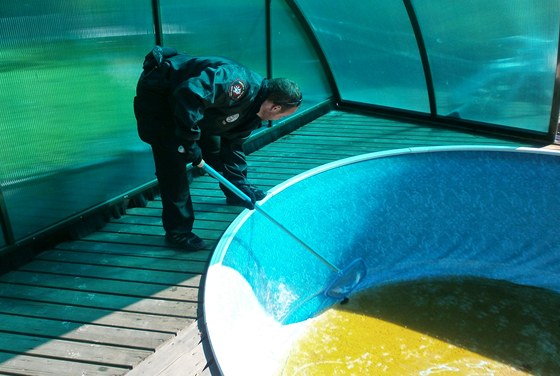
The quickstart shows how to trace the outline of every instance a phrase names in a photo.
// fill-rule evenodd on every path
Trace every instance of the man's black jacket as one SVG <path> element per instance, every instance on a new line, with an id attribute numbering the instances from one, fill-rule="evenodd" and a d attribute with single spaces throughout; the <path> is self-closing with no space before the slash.
<path id="1" fill-rule="evenodd" d="M 239 185 L 245 182 L 246 172 L 246 163 L 242 147 L 243 143 L 253 130 L 261 126 L 261 120 L 256 114 L 267 96 L 265 79 L 242 65 L 229 59 L 216 57 L 194 57 L 179 53 L 173 49 L 156 47 L 145 59 L 134 102 L 134 107 L 141 139 L 151 144 L 164 145 L 171 148 L 177 148 L 180 144 L 187 148 L 200 138 L 201 132 L 222 137 L 221 155 L 225 176 Z"/>

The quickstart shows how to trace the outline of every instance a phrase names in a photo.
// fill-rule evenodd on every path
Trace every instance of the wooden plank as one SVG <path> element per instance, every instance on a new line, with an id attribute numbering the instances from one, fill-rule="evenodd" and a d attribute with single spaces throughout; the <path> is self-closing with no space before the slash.
<path id="1" fill-rule="evenodd" d="M 175 249 L 166 244 L 164 237 L 162 236 L 139 235 L 133 234 L 115 234 L 115 233 L 99 231 L 82 238 L 86 240 L 110 243 L 131 244 L 151 246 L 159 246 L 166 249 Z M 222 235 L 216 231 L 207 231 L 201 230 L 200 237 L 206 240 L 207 246 L 204 250 L 191 253 L 205 253 L 209 256 L 210 251 L 215 248 L 218 239 L 213 236 Z"/>
<path id="2" fill-rule="evenodd" d="M 358 155 L 387 150 L 389 149 L 381 143 L 375 142 L 368 143 L 337 142 L 327 142 L 325 141 L 317 144 L 309 143 L 312 141 L 301 140 L 296 142 L 274 144 L 268 151 L 280 152 L 285 151 L 290 151 L 296 149 L 313 150 L 313 154 L 324 156 L 325 154 L 333 157 L 332 161 L 338 160 L 347 156 Z M 399 149 L 417 146 L 437 146 L 442 145 L 442 143 L 434 142 L 428 143 L 423 141 L 421 142 L 413 142 L 413 140 L 409 140 L 400 144 L 391 143 L 391 145 L 396 147 L 393 149 Z"/>
<path id="3" fill-rule="evenodd" d="M 157 235 L 161 236 L 165 234 L 164 229 L 160 226 L 155 226 L 151 224 L 146 224 L 144 218 L 146 217 L 136 218 L 134 221 L 127 217 L 120 217 L 129 219 L 127 219 L 112 221 L 105 225 L 102 230 L 108 232 L 123 233 L 138 234 L 142 233 L 148 235 Z M 221 220 L 219 221 L 197 218 L 196 216 L 194 230 L 205 230 L 223 232 L 232 223 L 229 221 L 225 221 Z"/>
<path id="4" fill-rule="evenodd" d="M 22 316 L 22 321 L 29 317 L 34 318 L 42 318 L 47 317 L 54 320 L 111 326 L 123 328 L 174 333 L 188 325 L 194 321 L 196 317 L 163 316 L 150 314 L 145 314 L 133 312 L 116 311 L 92 307 L 82 307 L 69 304 L 61 304 L 29 301 L 18 299 L 12 299 L 0 297 L 0 313 Z"/>
<path id="5" fill-rule="evenodd" d="M 239 207 L 227 205 L 225 205 L 225 198 L 217 197 L 204 200 L 204 196 L 200 196 L 200 200 L 193 202 L 193 206 L 195 210 L 195 215 L 199 216 L 204 212 L 208 212 L 216 214 L 234 214 L 234 217 L 238 215 L 242 210 Z M 161 201 L 156 199 L 156 200 L 148 202 L 147 208 L 152 208 L 161 210 Z M 156 214 L 161 216 L 161 211 Z"/>
<path id="6" fill-rule="evenodd" d="M 134 348 L 152 351 L 159 347 L 174 336 L 170 333 L 115 327 L 103 325 L 85 324 L 76 322 L 55 320 L 51 319 L 27 317 L 23 318 L 19 316 L 0 314 L 0 332 L 10 332 L 16 334 L 29 335 L 41 337 L 46 339 L 51 338 L 65 339 L 80 342 L 94 343 L 104 345 L 124 346 L 130 348 Z M 14 351 L 13 347 L 8 350 Z"/>
<path id="7" fill-rule="evenodd" d="M 117 223 L 136 224 L 148 226 L 162 226 L 161 212 L 151 216 L 147 215 L 135 215 L 130 211 L 134 210 L 141 208 L 134 208 L 132 209 L 127 209 L 127 214 L 118 218 L 112 218 L 110 223 Z"/>
<path id="8" fill-rule="evenodd" d="M 278 160 L 278 158 L 274 156 L 270 156 L 268 161 L 264 158 L 268 158 L 264 155 L 261 157 L 250 158 L 251 168 L 249 171 L 249 175 L 257 174 L 261 172 L 268 172 L 272 169 L 283 173 L 286 172 L 291 172 L 291 170 L 307 170 L 316 167 L 318 163 L 316 158 L 303 160 L 293 160 L 284 159 Z M 330 162 L 330 159 L 325 159 L 325 162 Z"/>
<path id="9" fill-rule="evenodd" d="M 16 354 L 8 352 L 0 352 L 0 374 L 5 375 L 45 376 L 74 376 L 78 375 L 97 376 L 117 376 L 124 375 L 129 367 L 117 367 L 105 365 L 101 366 L 98 364 L 91 364 L 73 361 L 39 357 L 26 355 Z"/>
<path id="10" fill-rule="evenodd" d="M 139 223 L 129 224 L 121 222 L 113 222 L 105 225 L 100 231 L 117 233 L 136 234 L 165 236 L 165 231 L 162 227 L 156 226 L 146 225 Z M 196 219 L 197 225 L 194 229 L 196 229 L 197 233 L 206 234 L 205 236 L 209 238 L 218 236 L 218 239 L 229 224 L 226 222 L 216 222 Z"/>
<path id="11" fill-rule="evenodd" d="M 109 265 L 85 265 L 61 263 L 36 259 L 31 262 L 22 266 L 19 270 L 23 271 L 55 274 L 99 278 L 117 281 L 132 281 L 140 283 L 151 283 L 170 286 L 172 285 L 190 287 L 199 287 L 201 282 L 201 274 L 195 274 L 180 272 L 159 271 L 139 269 L 131 269 L 114 267 Z"/>
<path id="12" fill-rule="evenodd" d="M 141 298 L 169 299 L 194 302 L 198 301 L 199 292 L 199 288 L 173 285 L 167 285 L 152 283 L 140 283 L 136 281 L 120 281 L 112 279 L 86 277 L 79 275 L 61 275 L 42 272 L 41 273 L 18 270 L 7 273 L 2 276 L 2 282 L 5 283 L 21 285 L 29 285 L 62 289 L 69 288 L 80 291 L 85 291 L 95 293 L 101 293 L 109 291 L 115 294 Z"/>
<path id="13" fill-rule="evenodd" d="M 267 176 L 274 179 L 281 179 L 287 176 L 289 177 L 294 176 L 313 167 L 317 166 L 316 162 L 314 165 L 308 164 L 304 165 L 294 164 L 288 168 L 280 168 L 276 169 L 276 168 L 271 171 L 271 167 L 269 166 L 258 167 L 255 172 L 252 176 L 256 176 L 260 177 Z"/>
<path id="14" fill-rule="evenodd" d="M 360 136 L 367 140 L 360 140 L 360 137 L 347 136 L 343 137 L 332 137 L 319 134 L 310 133 L 302 135 L 296 139 L 289 140 L 290 144 L 308 145 L 311 144 L 335 146 L 356 145 L 360 145 L 366 148 L 379 147 L 386 145 L 390 145 L 394 149 L 409 145 L 429 144 L 430 145 L 472 144 L 487 145 L 509 145 L 516 146 L 522 143 L 500 141 L 479 137 L 477 138 L 464 135 L 463 137 L 443 138 L 428 134 L 422 135 L 409 133 L 405 135 L 394 134 L 390 136 L 377 134 L 364 134 Z"/>
<path id="15" fill-rule="evenodd" d="M 57 245 L 52 249 L 69 250 L 74 250 L 76 251 L 103 254 L 133 255 L 154 258 L 171 258 L 178 261 L 183 260 L 204 260 L 208 258 L 208 253 L 186 252 L 171 248 L 163 248 L 155 246 L 149 246 L 142 244 L 110 243 L 106 243 L 94 241 L 82 240 L 75 240 L 77 241 L 64 242 Z"/>
<path id="16" fill-rule="evenodd" d="M 256 176 L 252 177 L 251 180 L 252 182 L 259 181 L 267 180 L 271 182 L 277 182 L 277 184 L 281 183 L 294 176 L 302 172 L 304 172 L 304 170 L 295 170 L 291 172 L 293 173 L 288 173 L 282 174 L 273 172 L 271 173 L 260 173 Z"/>
<path id="17" fill-rule="evenodd" d="M 129 217 L 141 217 L 140 220 L 143 218 L 150 217 L 155 219 L 154 224 L 161 225 L 161 201 L 157 200 L 149 202 L 148 207 L 138 208 L 140 207 L 127 209 L 126 216 L 121 217 L 121 219 L 112 221 L 117 222 L 121 220 L 125 221 Z M 227 222 L 233 221 L 239 214 L 242 210 L 236 208 L 235 212 L 225 213 L 220 213 L 208 211 L 197 212 L 195 213 L 196 219 Z"/>
<path id="18" fill-rule="evenodd" d="M 202 346 L 203 336 L 200 328 L 201 322 L 197 321 L 187 328 L 178 333 L 174 339 L 163 346 L 155 353 L 140 364 L 127 373 L 127 376 L 162 376 L 173 375 L 192 376 L 200 374 L 207 366 L 208 360 L 212 358 Z"/>
<path id="19" fill-rule="evenodd" d="M 127 208 L 126 211 L 126 216 L 149 216 L 157 218 L 159 217 L 161 220 L 161 208 L 153 207 L 152 206 L 153 201 L 148 201 L 145 207 L 137 207 Z"/>
<path id="20" fill-rule="evenodd" d="M 76 342 L 83 342 L 101 345 L 121 346 L 143 350 L 151 352 L 160 346 L 172 337 L 171 333 L 153 332 L 137 329 L 117 328 L 109 326 L 87 324 L 65 321 L 28 317 L 24 320 L 17 316 L 0 314 L 0 332 L 9 332 L 15 334 L 34 336 L 46 339 L 64 339 Z M 15 351 L 13 347 L 6 350 Z"/>
<path id="21" fill-rule="evenodd" d="M 195 211 L 195 214 L 207 211 L 215 213 L 232 214 L 238 214 L 242 211 L 239 207 L 227 205 L 225 205 L 225 198 L 217 198 L 211 202 L 206 202 L 201 200 L 197 202 L 197 201 L 193 202 L 193 206 Z"/>
<path id="22" fill-rule="evenodd" d="M 36 302 L 63 304 L 71 303 L 76 306 L 94 308 L 98 308 L 112 311 L 116 311 L 182 317 L 196 317 L 198 308 L 195 302 L 158 299 L 149 298 L 139 299 L 134 297 L 114 295 L 107 293 L 95 293 L 37 286 L 32 286 L 12 285 L 0 283 L 0 296 L 5 298 L 30 300 Z"/>
<path id="23" fill-rule="evenodd" d="M 337 137 L 343 139 L 346 137 L 354 137 L 357 135 L 381 135 L 385 139 L 397 140 L 398 142 L 403 139 L 406 140 L 408 135 L 415 135 L 427 138 L 434 137 L 442 139 L 457 139 L 468 138 L 484 140 L 491 142 L 519 142 L 514 140 L 489 134 L 480 133 L 476 133 L 472 131 L 447 128 L 436 126 L 418 125 L 390 120 L 378 121 L 354 115 L 339 117 L 334 128 L 331 119 L 319 119 L 307 125 L 296 130 L 279 141 L 294 139 L 302 135 L 311 134 L 317 134 L 322 137 Z"/>
<path id="24" fill-rule="evenodd" d="M 76 361 L 87 362 L 105 366 L 128 368 L 150 355 L 152 351 L 105 345 L 47 338 L 35 337 L 24 335 L 0 332 L 0 351 L 7 352 L 25 353 L 26 355 L 30 355 L 61 359 L 70 359 Z"/>
<path id="25" fill-rule="evenodd" d="M 133 268 L 147 270 L 155 270 L 171 272 L 183 272 L 191 274 L 202 274 L 206 269 L 207 259 L 203 260 L 184 260 L 180 262 L 174 259 L 157 258 L 156 259 L 139 256 L 116 255 L 106 254 L 100 255 L 96 258 L 92 258 L 91 254 L 73 251 L 52 250 L 43 252 L 36 257 L 35 260 L 48 260 L 61 263 L 69 263 L 93 265 L 111 265 L 112 267 Z"/>
<path id="26" fill-rule="evenodd" d="M 135 225 L 130 225 L 119 223 L 109 223 L 98 231 L 113 234 L 115 239 L 123 239 L 122 235 L 142 235 L 142 237 L 146 239 L 151 236 L 159 238 L 162 240 L 165 234 L 163 228 L 155 226 Z M 198 228 L 197 233 L 201 238 L 208 239 L 216 239 L 222 236 L 223 230 L 219 229 L 208 229 Z"/>
<path id="27" fill-rule="evenodd" d="M 404 127 L 390 127 L 384 128 L 345 124 L 337 127 L 337 133 L 333 132 L 326 126 L 315 125 L 311 127 L 303 127 L 291 134 L 293 139 L 300 138 L 307 136 L 313 136 L 328 140 L 336 138 L 343 140 L 360 137 L 366 138 L 366 142 L 373 140 L 382 141 L 392 141 L 398 143 L 408 139 L 409 137 L 428 140 L 433 138 L 443 140 L 457 140 L 470 139 L 493 143 L 500 142 L 516 142 L 512 140 L 502 140 L 484 135 L 465 132 L 460 132 L 430 128 Z"/>
<path id="28" fill-rule="evenodd" d="M 314 155 L 319 155 L 323 157 L 333 158 L 329 161 L 333 161 L 357 155 L 365 154 L 373 152 L 385 150 L 386 149 L 380 148 L 361 148 L 358 151 L 357 148 L 349 148 L 349 147 L 342 149 L 343 148 L 337 149 L 324 147 L 322 148 L 313 148 Z M 277 158 L 281 158 L 282 153 L 287 153 L 296 156 L 299 155 L 292 150 L 296 149 L 300 149 L 305 148 L 301 145 L 278 144 L 271 148 L 267 150 L 267 152 L 281 155 Z M 310 146 L 305 146 L 306 149 Z"/>
<path id="29" fill-rule="evenodd" d="M 256 163 L 264 163 L 269 164 L 274 162 L 275 160 L 284 162 L 288 164 L 298 165 L 298 164 L 302 163 L 302 168 L 306 170 L 315 167 L 319 165 L 328 163 L 333 161 L 331 157 L 326 156 L 326 157 L 311 156 L 307 155 L 298 156 L 295 154 L 287 154 L 277 155 L 273 153 L 264 153 L 264 152 L 257 155 L 251 156 L 250 161 L 251 164 Z"/>
<path id="30" fill-rule="evenodd" d="M 220 190 L 212 189 L 204 187 L 200 187 L 193 184 L 190 189 L 191 196 L 196 197 L 200 197 L 201 201 L 199 202 L 217 203 L 221 203 L 225 198 L 224 193 Z"/>

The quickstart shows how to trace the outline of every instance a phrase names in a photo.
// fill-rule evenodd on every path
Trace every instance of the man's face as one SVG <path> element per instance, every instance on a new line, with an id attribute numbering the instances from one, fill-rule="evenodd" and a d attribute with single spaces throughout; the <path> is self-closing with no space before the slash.
<path id="1" fill-rule="evenodd" d="M 299 107 L 293 107 L 289 108 L 282 112 L 281 113 L 282 107 L 266 100 L 262 105 L 257 115 L 263 120 L 270 121 L 274 120 L 278 120 L 287 116 L 291 115 L 297 111 Z"/>

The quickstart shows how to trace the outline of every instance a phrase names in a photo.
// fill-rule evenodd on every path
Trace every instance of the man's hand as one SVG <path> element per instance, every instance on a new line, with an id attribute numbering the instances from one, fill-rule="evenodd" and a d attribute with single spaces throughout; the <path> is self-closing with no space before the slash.
<path id="1" fill-rule="evenodd" d="M 243 192 L 250 200 L 250 202 L 243 200 L 243 206 L 250 210 L 252 210 L 255 208 L 255 204 L 257 200 L 255 194 L 249 185 L 241 185 L 237 187 L 239 188 L 239 190 Z"/>
<path id="2" fill-rule="evenodd" d="M 198 167 L 202 167 L 201 163 L 203 162 L 201 149 L 200 148 L 196 142 L 190 145 L 188 149 L 181 145 L 178 148 L 178 152 L 182 154 L 186 154 L 186 160 L 192 162 L 193 165 Z"/>

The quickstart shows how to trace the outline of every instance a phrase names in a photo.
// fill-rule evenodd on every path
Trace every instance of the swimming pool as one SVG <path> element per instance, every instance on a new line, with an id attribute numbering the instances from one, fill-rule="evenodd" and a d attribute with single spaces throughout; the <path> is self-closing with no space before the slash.
<path id="1" fill-rule="evenodd" d="M 426 278 L 464 276 L 494 279 L 560 292 L 559 197 L 560 153 L 530 148 L 431 147 L 400 150 L 369 154 L 338 161 L 306 172 L 274 188 L 261 204 L 266 211 L 326 259 L 342 268 L 362 259 L 368 271 L 354 292 L 377 286 Z M 247 374 L 274 374 L 296 336 L 308 320 L 339 301 L 323 294 L 337 274 L 259 213 L 246 211 L 232 223 L 217 247 L 207 274 L 205 289 L 205 315 L 210 341 L 218 364 L 224 375 Z"/>

